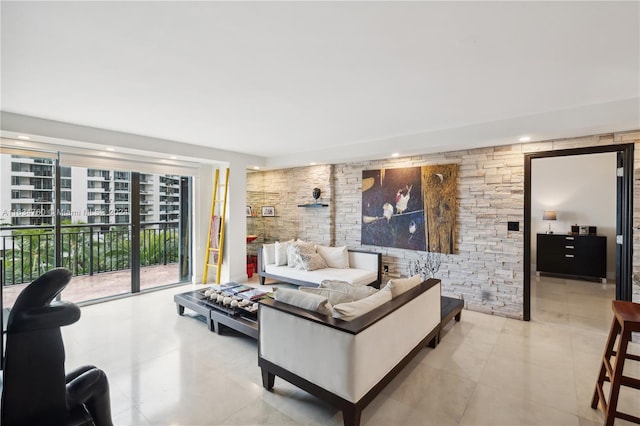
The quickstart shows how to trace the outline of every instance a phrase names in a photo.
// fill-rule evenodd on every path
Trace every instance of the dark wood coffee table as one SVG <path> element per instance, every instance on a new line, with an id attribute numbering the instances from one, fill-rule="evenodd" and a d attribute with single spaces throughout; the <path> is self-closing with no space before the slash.
<path id="1" fill-rule="evenodd" d="M 207 325 L 209 330 L 221 334 L 225 329 L 229 328 L 258 340 L 258 324 L 257 320 L 250 317 L 239 314 L 232 315 L 226 311 L 219 309 L 204 302 L 201 291 L 190 291 L 185 293 L 175 295 L 174 298 L 178 314 L 182 316 L 185 308 L 192 310 L 206 319 Z"/>

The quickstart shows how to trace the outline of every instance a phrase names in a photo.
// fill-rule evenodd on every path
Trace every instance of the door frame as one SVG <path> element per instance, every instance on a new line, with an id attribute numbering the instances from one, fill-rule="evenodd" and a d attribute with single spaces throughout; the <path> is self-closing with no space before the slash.
<path id="1" fill-rule="evenodd" d="M 524 299 L 523 320 L 527 321 L 531 319 L 531 167 L 531 161 L 535 159 L 565 156 L 569 156 L 615 152 L 622 154 L 622 162 L 623 176 L 617 178 L 616 225 L 616 235 L 622 236 L 622 244 L 616 244 L 616 300 L 632 301 L 633 219 L 633 183 L 634 161 L 634 144 L 621 144 L 568 149 L 530 153 L 525 154 L 524 163 L 525 184 L 524 193 Z"/>

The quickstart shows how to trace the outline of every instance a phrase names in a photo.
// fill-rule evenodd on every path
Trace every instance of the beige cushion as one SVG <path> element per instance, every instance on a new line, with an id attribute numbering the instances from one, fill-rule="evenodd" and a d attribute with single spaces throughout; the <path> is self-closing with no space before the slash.
<path id="1" fill-rule="evenodd" d="M 263 247 L 263 263 L 264 265 L 268 265 L 275 264 L 275 244 L 264 244 Z"/>
<path id="2" fill-rule="evenodd" d="M 326 288 L 343 292 L 349 294 L 353 296 L 353 300 L 359 300 L 377 292 L 379 290 L 371 286 L 355 285 L 345 281 L 333 280 L 323 280 L 320 284 L 319 288 Z"/>
<path id="3" fill-rule="evenodd" d="M 301 255 L 304 254 L 310 255 L 316 253 L 315 245 L 313 243 L 299 242 L 288 243 L 287 250 L 287 265 L 294 268 L 299 269 L 305 269 L 302 260 Z"/>
<path id="4" fill-rule="evenodd" d="M 348 251 L 347 246 L 335 247 L 331 247 L 319 245 L 316 248 L 318 253 L 321 255 L 329 267 L 342 269 L 349 268 L 349 255 Z"/>
<path id="5" fill-rule="evenodd" d="M 327 288 L 323 288 L 317 287 L 318 288 L 308 287 L 300 287 L 300 291 L 319 295 L 327 298 L 329 302 L 332 306 L 338 304 L 351 302 L 355 300 L 352 294 L 343 292 L 336 290 L 332 290 Z"/>
<path id="6" fill-rule="evenodd" d="M 390 289 L 384 289 L 364 298 L 353 302 L 338 304 L 333 307 L 333 317 L 341 320 L 349 321 L 371 311 L 389 301 L 392 300 L 392 295 Z"/>
<path id="7" fill-rule="evenodd" d="M 279 243 L 281 242 L 276 242 L 274 246 L 275 255 L 274 262 L 276 266 L 283 266 L 287 265 L 287 252 L 288 242 Z"/>
<path id="8" fill-rule="evenodd" d="M 310 254 L 306 254 L 300 253 L 300 261 L 305 271 L 310 271 L 327 268 L 327 265 L 323 258 L 317 253 Z"/>
<path id="9" fill-rule="evenodd" d="M 400 278 L 390 279 L 385 287 L 385 288 L 391 290 L 392 296 L 394 298 L 401 294 L 422 283 L 422 277 L 418 274 L 412 277 L 408 278 Z"/>
<path id="10" fill-rule="evenodd" d="M 332 307 L 327 298 L 319 295 L 313 294 L 291 289 L 275 288 L 274 291 L 274 300 L 285 303 L 304 309 L 312 311 L 326 315 L 330 315 L 332 311 Z"/>

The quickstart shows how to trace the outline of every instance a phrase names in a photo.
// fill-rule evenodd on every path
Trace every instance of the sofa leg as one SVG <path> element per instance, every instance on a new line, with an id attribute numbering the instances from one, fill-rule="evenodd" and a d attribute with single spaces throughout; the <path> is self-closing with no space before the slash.
<path id="1" fill-rule="evenodd" d="M 436 347 L 439 342 L 439 340 L 440 336 L 438 332 L 428 343 L 428 346 L 431 348 L 436 348 Z"/>
<path id="2" fill-rule="evenodd" d="M 361 418 L 361 409 L 354 405 L 352 406 L 343 408 L 343 420 L 344 426 L 359 426 Z"/>
<path id="3" fill-rule="evenodd" d="M 263 276 L 259 276 L 259 281 L 260 285 L 264 285 L 265 283 L 265 277 Z"/>
<path id="4" fill-rule="evenodd" d="M 275 375 L 271 373 L 267 370 L 265 368 L 261 368 L 262 378 L 263 387 L 268 390 L 270 390 L 274 387 L 275 379 Z"/>

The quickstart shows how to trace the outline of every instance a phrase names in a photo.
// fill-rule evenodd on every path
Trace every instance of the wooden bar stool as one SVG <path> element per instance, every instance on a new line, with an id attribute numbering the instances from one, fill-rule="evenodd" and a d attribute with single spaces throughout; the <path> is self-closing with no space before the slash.
<path id="1" fill-rule="evenodd" d="M 616 411 L 617 404 L 621 385 L 640 390 L 640 380 L 623 375 L 623 371 L 625 359 L 640 361 L 640 356 L 627 353 L 628 344 L 631 339 L 631 332 L 640 332 L 640 304 L 623 301 L 612 301 L 614 316 L 605 349 L 598 379 L 596 384 L 591 406 L 594 409 L 598 408 L 598 402 L 605 416 L 605 426 L 612 426 L 616 417 L 635 423 L 640 424 L 640 417 Z M 604 394 L 603 387 L 604 381 L 610 382 L 609 400 L 607 404 Z M 616 351 L 614 347 L 618 333 L 620 335 Z M 613 367 L 611 363 L 611 356 L 615 356 L 615 361 Z"/>

